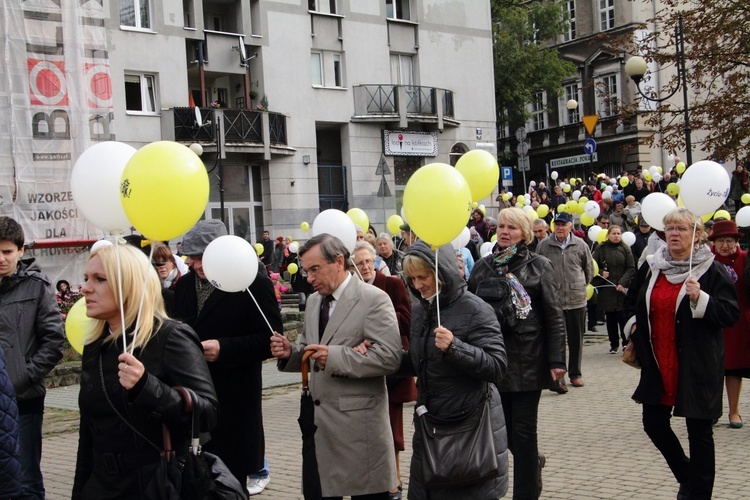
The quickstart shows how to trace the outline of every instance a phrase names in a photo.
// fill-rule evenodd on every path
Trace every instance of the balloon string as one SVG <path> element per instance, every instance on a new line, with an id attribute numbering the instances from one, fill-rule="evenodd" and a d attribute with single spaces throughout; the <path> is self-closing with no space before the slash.
<path id="1" fill-rule="evenodd" d="M 353 259 L 353 257 L 351 254 L 349 258 L 352 265 L 355 270 L 361 281 L 364 281 L 364 279 L 361 274 Z"/>
<path id="2" fill-rule="evenodd" d="M 440 292 L 439 287 L 438 270 L 439 248 L 436 248 L 435 252 L 436 256 L 435 263 L 435 280 L 436 292 L 435 297 L 436 301 L 437 321 L 438 327 L 442 326 L 441 325 L 440 310 L 439 298 Z"/>
<path id="3" fill-rule="evenodd" d="M 273 336 L 275 332 L 257 301 L 248 287 L 246 290 L 252 299 L 261 314 Z"/>
<path id="4" fill-rule="evenodd" d="M 151 244 L 150 247 L 151 247 L 147 263 L 143 275 L 143 283 L 141 296 L 137 315 L 136 320 L 135 328 L 133 332 L 133 338 L 130 349 L 130 353 L 133 355 L 140 322 L 142 309 L 145 297 L 146 288 L 148 276 L 149 267 L 151 267 L 151 262 L 153 257 L 154 249 L 155 245 Z"/>
<path id="5" fill-rule="evenodd" d="M 124 304 L 122 286 L 122 274 L 119 251 L 119 234 L 115 236 L 114 242 L 116 259 L 117 277 L 119 301 L 119 305 L 121 320 L 121 326 L 123 341 L 123 353 L 127 354 L 127 343 L 125 323 Z"/>
<path id="6" fill-rule="evenodd" d="M 691 242 L 693 242 L 691 246 L 691 249 L 689 259 L 689 270 L 688 279 L 693 276 L 692 275 L 692 261 L 693 255 L 695 248 L 695 235 L 697 228 L 697 218 L 694 224 L 692 238 Z"/>

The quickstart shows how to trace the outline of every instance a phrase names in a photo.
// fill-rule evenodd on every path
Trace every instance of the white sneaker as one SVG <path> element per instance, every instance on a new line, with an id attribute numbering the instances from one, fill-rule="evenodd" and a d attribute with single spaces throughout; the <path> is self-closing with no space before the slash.
<path id="1" fill-rule="evenodd" d="M 270 481 L 270 475 L 263 478 L 248 478 L 247 491 L 250 496 L 260 494 L 266 487 Z"/>

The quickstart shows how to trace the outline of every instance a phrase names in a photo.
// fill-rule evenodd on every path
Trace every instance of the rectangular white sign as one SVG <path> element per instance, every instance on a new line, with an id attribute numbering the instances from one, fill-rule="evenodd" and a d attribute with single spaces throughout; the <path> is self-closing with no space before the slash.
<path id="1" fill-rule="evenodd" d="M 562 158 L 552 159 L 550 162 L 550 168 L 556 168 L 569 166 L 571 165 L 584 164 L 597 161 L 598 158 L 597 153 L 594 153 L 592 159 L 591 155 L 585 154 L 574 156 Z"/>
<path id="2" fill-rule="evenodd" d="M 429 156 L 434 157 L 438 155 L 438 141 L 436 132 L 418 132 L 394 131 L 384 130 L 384 151 L 386 155 L 397 156 Z"/>

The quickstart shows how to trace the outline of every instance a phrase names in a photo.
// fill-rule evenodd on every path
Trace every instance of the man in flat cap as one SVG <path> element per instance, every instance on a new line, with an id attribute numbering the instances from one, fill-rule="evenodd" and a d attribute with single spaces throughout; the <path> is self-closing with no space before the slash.
<path id="1" fill-rule="evenodd" d="M 265 447 L 261 406 L 262 383 L 261 362 L 271 357 L 270 340 L 272 333 L 268 328 L 264 314 L 274 331 L 281 333 L 283 328 L 273 286 L 265 271 L 265 266 L 259 265 L 257 276 L 249 288 L 258 306 L 246 291 L 230 293 L 214 288 L 206 278 L 202 261 L 203 253 L 211 241 L 228 233 L 221 220 L 201 220 L 183 238 L 182 250 L 191 271 L 177 282 L 171 315 L 187 323 L 198 333 L 216 390 L 220 407 L 219 420 L 204 448 L 222 458 L 234 476 L 253 494 L 261 493 L 270 479 L 264 464 Z M 258 258 L 253 251 L 247 258 Z"/>

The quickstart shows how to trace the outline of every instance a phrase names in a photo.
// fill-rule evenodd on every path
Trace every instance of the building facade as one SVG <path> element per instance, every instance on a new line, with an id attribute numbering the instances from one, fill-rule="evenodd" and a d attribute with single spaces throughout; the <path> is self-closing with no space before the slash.
<path id="1" fill-rule="evenodd" d="M 15 168 L 0 172 L 0 213 L 18 218 L 32 239 L 100 238 L 103 234 L 78 215 L 69 188 L 70 171 L 81 152 L 98 141 L 115 140 L 139 147 L 161 139 L 200 145 L 212 186 L 206 218 L 224 218 L 231 233 L 256 242 L 265 227 L 275 236 L 309 237 L 298 228 L 325 208 L 363 208 L 377 231 L 384 231 L 386 218 L 400 212 L 403 189 L 412 172 L 428 162 L 453 163 L 465 151 L 483 147 L 496 155 L 496 128 L 489 1 L 463 2 L 441 0 L 124 0 L 109 2 L 63 0 L 46 4 L 4 3 L 0 36 L 6 55 L 0 87 L 0 103 L 13 118 L 0 125 L 0 160 Z M 73 250 L 40 254 L 52 267 L 65 268 Z"/>

